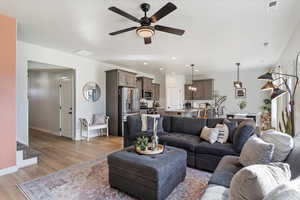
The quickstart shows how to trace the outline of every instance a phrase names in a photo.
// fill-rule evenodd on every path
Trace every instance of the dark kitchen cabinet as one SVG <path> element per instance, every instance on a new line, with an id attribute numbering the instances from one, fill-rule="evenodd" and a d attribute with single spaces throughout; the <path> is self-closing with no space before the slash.
<path id="1" fill-rule="evenodd" d="M 189 91 L 189 86 L 190 88 L 191 84 L 186 84 L 185 87 L 185 100 L 193 100 L 193 93 L 190 89 Z"/>
<path id="2" fill-rule="evenodd" d="M 136 79 L 136 74 L 129 72 L 121 70 L 115 69 L 116 70 L 112 70 L 106 71 L 106 102 L 106 115 L 110 117 L 109 122 L 109 129 L 110 135 L 117 136 L 119 135 L 119 124 L 123 122 L 119 118 L 120 115 L 119 110 L 119 101 L 118 103 L 119 95 L 119 87 L 127 87 L 134 88 L 137 86 Z"/>
<path id="3" fill-rule="evenodd" d="M 145 93 L 146 93 L 150 94 L 149 93 L 153 95 L 153 90 L 152 83 L 153 79 L 146 77 L 138 77 L 137 80 L 138 86 L 139 84 L 138 88 L 141 88 L 141 98 L 145 98 Z"/>
<path id="4" fill-rule="evenodd" d="M 214 79 L 205 79 L 201 80 L 197 80 L 193 81 L 193 86 L 197 88 L 197 91 L 193 92 L 193 100 L 211 100 L 213 99 L 214 85 Z"/>
<path id="5" fill-rule="evenodd" d="M 136 78 L 136 74 L 134 73 L 129 72 L 121 70 L 119 70 L 117 71 L 118 75 L 118 84 L 119 86 L 130 87 L 137 87 Z"/>

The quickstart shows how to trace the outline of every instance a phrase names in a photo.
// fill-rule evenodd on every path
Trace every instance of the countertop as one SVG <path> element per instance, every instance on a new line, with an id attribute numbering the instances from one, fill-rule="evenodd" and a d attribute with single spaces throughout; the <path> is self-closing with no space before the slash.
<path id="1" fill-rule="evenodd" d="M 199 110 L 195 109 L 166 109 L 165 112 L 169 112 L 184 113 L 196 112 Z"/>

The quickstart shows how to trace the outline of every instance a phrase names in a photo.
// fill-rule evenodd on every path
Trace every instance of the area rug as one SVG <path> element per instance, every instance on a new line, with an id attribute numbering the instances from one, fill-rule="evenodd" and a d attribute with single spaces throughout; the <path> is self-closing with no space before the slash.
<path id="1" fill-rule="evenodd" d="M 29 200 L 135 200 L 124 193 L 110 187 L 108 180 L 108 169 L 107 160 L 99 159 L 71 167 L 46 176 L 42 177 L 17 185 L 18 187 Z M 170 200 L 197 200 L 202 195 L 211 175 L 212 174 L 195 169 L 187 168 L 187 174 L 185 180 L 176 187 L 167 199 Z"/>

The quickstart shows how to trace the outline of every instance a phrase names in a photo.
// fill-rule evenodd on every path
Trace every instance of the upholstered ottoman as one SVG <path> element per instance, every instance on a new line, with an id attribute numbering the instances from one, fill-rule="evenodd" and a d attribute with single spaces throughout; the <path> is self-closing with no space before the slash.
<path id="1" fill-rule="evenodd" d="M 132 146 L 113 153 L 108 156 L 109 174 L 109 182 L 111 186 L 139 199 L 148 200 L 163 200 L 170 194 L 177 185 L 185 179 L 186 171 L 187 153 L 183 150 L 168 146 L 163 154 L 153 155 L 140 155 L 136 153 L 133 146 Z"/>

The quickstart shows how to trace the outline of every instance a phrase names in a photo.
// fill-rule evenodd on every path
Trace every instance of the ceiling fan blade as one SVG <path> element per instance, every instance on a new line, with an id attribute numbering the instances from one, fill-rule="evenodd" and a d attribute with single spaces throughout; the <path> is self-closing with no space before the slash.
<path id="1" fill-rule="evenodd" d="M 140 20 L 133 16 L 129 14 L 124 11 L 121 10 L 116 7 L 109 7 L 108 9 L 113 12 L 114 12 L 126 18 L 136 22 L 140 23 Z"/>
<path id="2" fill-rule="evenodd" d="M 164 26 L 157 25 L 153 27 L 156 29 L 154 30 L 156 30 L 169 33 L 178 35 L 182 36 L 185 32 L 185 30 L 183 30 L 175 28 L 168 27 Z"/>
<path id="3" fill-rule="evenodd" d="M 128 28 L 117 31 L 110 33 L 108 34 L 111 35 L 115 35 L 130 31 L 137 29 L 139 27 L 132 27 Z"/>
<path id="4" fill-rule="evenodd" d="M 170 2 L 168 3 L 153 15 L 150 19 L 152 23 L 154 23 L 158 21 L 162 18 L 169 14 L 170 13 L 177 9 L 176 5 L 174 5 L 174 4 Z"/>
<path id="5" fill-rule="evenodd" d="M 147 38 L 144 38 L 144 41 L 146 45 L 149 44 L 151 44 L 151 37 Z"/>

